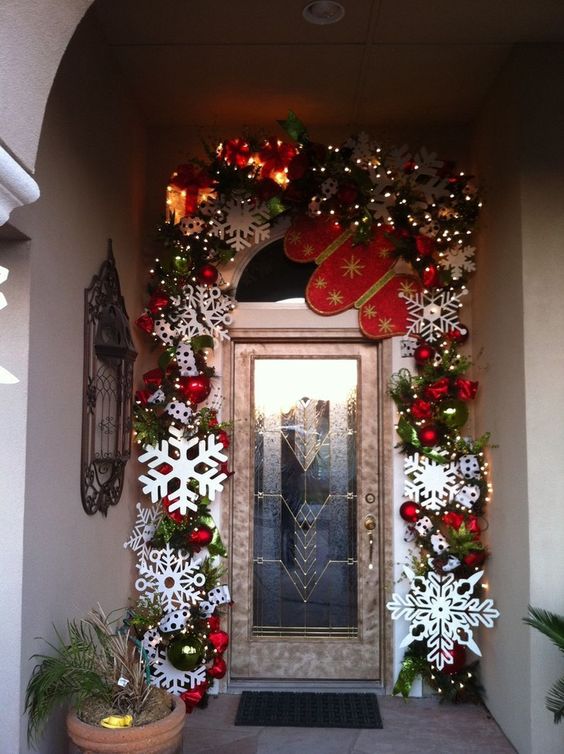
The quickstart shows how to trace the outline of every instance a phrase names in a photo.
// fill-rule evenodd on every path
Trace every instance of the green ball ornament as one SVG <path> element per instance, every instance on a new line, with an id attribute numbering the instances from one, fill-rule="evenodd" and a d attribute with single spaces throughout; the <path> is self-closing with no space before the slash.
<path id="1" fill-rule="evenodd" d="M 171 640 L 168 646 L 167 653 L 168 661 L 177 669 L 183 671 L 192 671 L 196 669 L 201 662 L 204 654 L 204 649 L 200 640 L 192 636 L 181 634 Z"/>
<path id="2" fill-rule="evenodd" d="M 461 400 L 453 398 L 454 399 L 448 399 L 442 402 L 438 410 L 438 419 L 449 428 L 453 429 L 461 427 L 465 424 L 468 418 L 468 408 L 466 403 Z"/>

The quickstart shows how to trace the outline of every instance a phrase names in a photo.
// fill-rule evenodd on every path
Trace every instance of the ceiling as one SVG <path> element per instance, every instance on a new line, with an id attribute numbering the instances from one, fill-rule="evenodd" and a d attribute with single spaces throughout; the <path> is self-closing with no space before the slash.
<path id="1" fill-rule="evenodd" d="M 341 0 L 346 9 L 344 20 L 332 26 L 313 26 L 301 17 L 306 0 L 96 0 L 93 8 L 131 88 L 151 124 L 166 126 L 181 125 L 201 126 L 271 124 L 292 109 L 311 127 L 352 126 L 379 124 L 465 124 L 471 121 L 514 45 L 564 42 L 564 1 L 558 0 Z"/>

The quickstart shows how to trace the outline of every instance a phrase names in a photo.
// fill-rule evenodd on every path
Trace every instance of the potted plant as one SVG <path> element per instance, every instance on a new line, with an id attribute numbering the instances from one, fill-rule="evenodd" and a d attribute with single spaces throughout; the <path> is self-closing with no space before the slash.
<path id="1" fill-rule="evenodd" d="M 537 629 L 551 639 L 561 652 L 564 652 L 564 616 L 558 615 L 552 612 L 529 606 L 529 616 L 523 619 L 525 623 Z M 546 697 L 546 706 L 548 710 L 554 714 L 554 723 L 559 723 L 564 716 L 564 676 L 557 681 L 549 691 Z"/>
<path id="2" fill-rule="evenodd" d="M 71 708 L 67 716 L 67 731 L 70 739 L 79 751 L 97 754 L 101 752 L 151 754 L 181 754 L 185 707 L 183 701 L 151 685 L 149 670 L 127 628 L 118 631 L 99 605 L 82 619 L 68 622 L 66 638 L 56 631 L 57 643 L 49 645 L 53 651 L 52 655 L 36 654 L 32 659 L 38 660 L 26 690 L 25 709 L 28 716 L 28 742 L 37 741 L 49 716 L 56 707 L 66 704 Z"/>

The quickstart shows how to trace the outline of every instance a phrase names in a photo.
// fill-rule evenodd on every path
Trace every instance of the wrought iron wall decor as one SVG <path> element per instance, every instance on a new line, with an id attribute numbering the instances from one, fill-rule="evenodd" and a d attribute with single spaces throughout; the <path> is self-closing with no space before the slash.
<path id="1" fill-rule="evenodd" d="M 84 510 L 90 515 L 100 511 L 105 517 L 110 505 L 116 505 L 122 493 L 125 466 L 131 452 L 131 429 L 133 366 L 137 355 L 131 337 L 128 320 L 112 249 L 112 243 L 109 239 L 107 258 L 85 292 L 84 347 L 84 371 L 81 476 L 81 493 Z"/>

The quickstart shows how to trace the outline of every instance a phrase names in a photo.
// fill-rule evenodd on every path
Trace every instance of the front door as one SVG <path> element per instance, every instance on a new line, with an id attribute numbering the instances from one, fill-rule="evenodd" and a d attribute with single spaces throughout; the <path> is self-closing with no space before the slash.
<path id="1" fill-rule="evenodd" d="M 381 601 L 381 524 L 378 483 L 379 404 L 378 399 L 378 347 L 371 343 L 235 342 L 233 365 L 234 462 L 232 524 L 232 599 L 231 680 L 349 680 L 382 682 L 380 613 Z"/>

